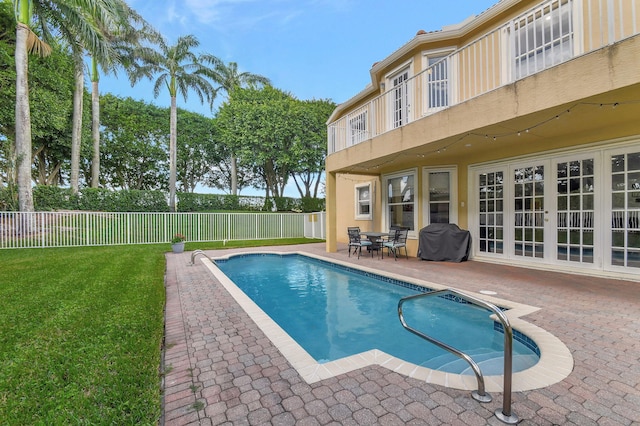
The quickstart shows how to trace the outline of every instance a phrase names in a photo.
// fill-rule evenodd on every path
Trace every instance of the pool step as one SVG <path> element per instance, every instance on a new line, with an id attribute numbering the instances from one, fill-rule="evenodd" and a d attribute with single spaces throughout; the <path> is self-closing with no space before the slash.
<path id="1" fill-rule="evenodd" d="M 502 375 L 504 363 L 502 353 L 497 353 L 493 350 L 484 348 L 475 350 L 468 354 L 478 365 L 484 375 Z M 436 370 L 458 374 L 473 375 L 473 371 L 466 361 L 451 354 L 447 354 L 434 358 L 421 364 L 422 366 Z M 537 355 L 533 354 L 514 354 L 512 360 L 512 371 L 522 371 L 536 364 L 539 359 Z"/>
<path id="2" fill-rule="evenodd" d="M 463 370 L 469 367 L 468 363 L 462 359 L 450 353 L 444 353 L 444 354 L 426 361 L 419 365 L 436 370 L 451 372 L 458 374 Z M 478 363 L 487 359 L 497 356 L 495 350 L 488 348 L 478 348 L 467 352 L 467 353 L 476 363 Z"/>

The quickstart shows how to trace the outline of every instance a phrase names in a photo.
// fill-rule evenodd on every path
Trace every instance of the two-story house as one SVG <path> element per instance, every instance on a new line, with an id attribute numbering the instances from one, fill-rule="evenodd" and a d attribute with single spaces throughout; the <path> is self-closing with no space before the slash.
<path id="1" fill-rule="evenodd" d="M 471 232 L 473 259 L 611 276 L 640 277 L 640 0 L 501 0 L 478 16 L 434 32 L 418 31 L 413 39 L 370 68 L 371 84 L 337 107 L 328 121 L 328 154 L 326 162 L 327 251 L 337 251 L 337 242 L 347 242 L 347 226 L 359 226 L 363 230 L 386 230 L 393 225 L 409 226 L 409 255 L 417 255 L 419 230 L 432 223 L 455 223 Z"/>

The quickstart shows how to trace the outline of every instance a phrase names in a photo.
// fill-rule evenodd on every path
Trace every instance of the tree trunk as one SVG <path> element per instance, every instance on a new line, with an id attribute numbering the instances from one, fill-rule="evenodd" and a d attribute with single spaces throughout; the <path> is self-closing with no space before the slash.
<path id="1" fill-rule="evenodd" d="M 176 96 L 171 96 L 170 123 L 169 160 L 170 164 L 169 183 L 169 202 L 170 212 L 176 212 L 176 174 L 177 152 L 177 111 Z"/>
<path id="2" fill-rule="evenodd" d="M 314 191 L 312 196 L 313 198 L 317 198 L 318 191 L 321 180 L 321 174 L 318 174 L 317 179 L 315 183 Z"/>
<path id="3" fill-rule="evenodd" d="M 28 82 L 28 68 L 27 41 L 30 31 L 26 25 L 18 22 L 16 32 L 15 62 L 16 66 L 16 94 L 15 117 L 15 152 L 17 164 L 18 205 L 21 212 L 34 212 L 31 169 L 32 163 L 32 152 L 31 127 Z"/>
<path id="4" fill-rule="evenodd" d="M 33 155 L 35 160 L 37 159 L 36 163 L 37 169 L 37 178 L 36 183 L 40 185 L 45 185 L 47 180 L 46 160 L 46 156 L 44 154 L 44 149 L 38 149 Z"/>
<path id="5" fill-rule="evenodd" d="M 92 129 L 93 151 L 91 170 L 91 188 L 99 188 L 100 158 L 100 124 L 99 81 L 92 81 Z"/>
<path id="6" fill-rule="evenodd" d="M 297 189 L 301 197 L 304 197 L 304 193 L 303 190 L 298 182 L 296 175 L 294 173 L 293 178 L 294 182 Z"/>
<path id="7" fill-rule="evenodd" d="M 237 160 L 236 156 L 232 154 L 231 159 L 231 194 L 235 196 L 236 196 L 238 192 L 237 183 Z"/>
<path id="8" fill-rule="evenodd" d="M 81 142 L 82 120 L 83 97 L 84 85 L 84 63 L 76 58 L 75 65 L 75 86 L 73 104 L 72 132 L 71 151 L 71 169 L 70 186 L 73 194 L 77 194 L 79 187 L 79 178 L 80 158 Z"/>

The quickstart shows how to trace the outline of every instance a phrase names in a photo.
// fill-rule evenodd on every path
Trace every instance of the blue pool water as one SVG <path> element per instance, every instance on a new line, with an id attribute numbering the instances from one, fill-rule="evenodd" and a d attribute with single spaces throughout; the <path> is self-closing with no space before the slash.
<path id="1" fill-rule="evenodd" d="M 318 362 L 326 362 L 374 349 L 378 349 L 398 358 L 426 367 L 460 374 L 473 374 L 466 362 L 410 333 L 401 326 L 397 313 L 397 305 L 400 298 L 420 292 L 416 285 L 382 277 L 299 255 L 260 255 L 235 256 L 227 260 L 217 260 L 218 267 L 267 314 L 276 322 Z M 405 302 L 402 310 L 409 325 L 469 354 L 479 365 L 485 375 L 502 374 L 504 333 L 495 330 L 494 321 L 489 318 L 490 312 L 482 308 L 438 297 Z M 530 339 L 516 332 L 514 342 L 513 371 L 520 371 L 530 367 L 538 361 L 537 347 Z"/>

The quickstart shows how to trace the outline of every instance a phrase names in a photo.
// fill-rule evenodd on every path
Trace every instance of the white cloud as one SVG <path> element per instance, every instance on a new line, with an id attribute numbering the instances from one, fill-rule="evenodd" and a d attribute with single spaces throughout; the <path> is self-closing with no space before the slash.
<path id="1" fill-rule="evenodd" d="M 260 3 L 260 0 L 186 0 L 184 9 L 200 23 L 209 24 L 218 24 L 227 22 L 229 18 L 236 18 L 235 14 L 242 15 L 251 12 L 251 8 L 243 7 L 250 3 Z M 242 6 L 242 13 L 237 10 Z"/>
<path id="2" fill-rule="evenodd" d="M 186 0 L 180 1 L 168 0 L 165 17 L 168 22 L 178 24 L 188 29 L 196 23 L 200 25 L 208 25 L 211 29 L 224 32 L 243 31 L 252 29 L 263 22 L 269 22 L 273 25 L 284 26 L 306 13 L 313 13 L 313 10 L 320 7 L 343 8 L 342 0 Z"/>

